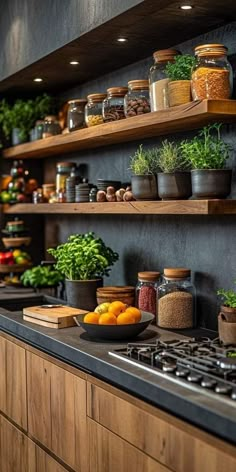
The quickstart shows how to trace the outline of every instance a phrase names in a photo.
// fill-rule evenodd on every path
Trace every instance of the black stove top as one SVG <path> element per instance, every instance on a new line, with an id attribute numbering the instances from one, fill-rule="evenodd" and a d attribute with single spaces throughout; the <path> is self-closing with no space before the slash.
<path id="1" fill-rule="evenodd" d="M 166 377 L 171 380 L 199 392 L 229 401 L 236 406 L 236 364 L 236 347 L 226 347 L 221 346 L 218 339 L 212 340 L 205 337 L 180 340 L 163 341 L 158 339 L 156 343 L 144 344 L 129 343 L 126 348 L 114 350 L 108 353 L 112 356 L 123 360 L 131 364 L 157 375 Z"/>

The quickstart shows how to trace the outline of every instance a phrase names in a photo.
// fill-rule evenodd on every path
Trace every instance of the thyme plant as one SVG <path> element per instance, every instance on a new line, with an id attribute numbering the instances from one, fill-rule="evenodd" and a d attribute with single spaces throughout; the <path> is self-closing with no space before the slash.
<path id="1" fill-rule="evenodd" d="M 155 174 L 159 171 L 158 160 L 158 149 L 156 148 L 149 149 L 145 150 L 143 149 L 143 145 L 141 144 L 135 153 L 133 157 L 131 157 L 130 165 L 130 169 L 134 175 L 140 175 Z"/>
<path id="2" fill-rule="evenodd" d="M 188 159 L 182 155 L 181 150 L 179 146 L 173 142 L 169 142 L 168 140 L 162 141 L 162 145 L 159 151 L 159 155 L 158 162 L 160 168 L 162 172 L 167 173 L 172 173 L 180 171 L 185 171 L 190 170 L 191 165 Z"/>

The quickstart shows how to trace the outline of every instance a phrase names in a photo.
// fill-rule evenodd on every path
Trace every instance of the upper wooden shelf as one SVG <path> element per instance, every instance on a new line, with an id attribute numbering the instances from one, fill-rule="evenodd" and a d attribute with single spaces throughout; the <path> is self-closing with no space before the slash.
<path id="1" fill-rule="evenodd" d="M 205 100 L 194 102 L 160 111 L 134 117 L 115 122 L 107 123 L 69 133 L 15 146 L 4 150 L 3 155 L 5 159 L 18 158 L 22 159 L 33 158 L 44 158 L 49 156 L 58 155 L 81 150 L 136 140 L 190 130 L 199 128 L 209 123 L 218 121 L 228 123 L 236 121 L 236 101 L 232 100 Z"/>
<path id="2" fill-rule="evenodd" d="M 140 201 L 107 203 L 76 203 L 32 204 L 17 204 L 10 206 L 4 205 L 3 211 L 7 214 L 43 214 L 47 215 L 58 214 L 74 215 L 85 214 L 99 214 L 146 215 L 162 215 L 166 214 L 173 215 L 213 215 L 236 214 L 236 200 L 186 200 L 164 201 Z"/>

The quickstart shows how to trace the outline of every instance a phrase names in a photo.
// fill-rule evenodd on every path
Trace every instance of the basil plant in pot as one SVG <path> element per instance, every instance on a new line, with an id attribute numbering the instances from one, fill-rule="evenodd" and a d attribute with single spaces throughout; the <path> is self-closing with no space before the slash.
<path id="1" fill-rule="evenodd" d="M 159 156 L 158 161 L 159 167 L 162 172 L 158 172 L 158 192 L 159 196 L 162 200 L 181 199 L 187 199 L 192 195 L 191 186 L 190 161 L 183 156 L 179 145 L 165 140 L 159 150 Z"/>
<path id="2" fill-rule="evenodd" d="M 158 149 L 156 148 L 144 150 L 141 144 L 132 158 L 131 156 L 130 167 L 131 172 L 132 170 L 131 184 L 132 188 L 132 192 L 136 200 L 156 200 L 158 196 L 156 175 L 159 169 L 158 164 Z"/>
<path id="3" fill-rule="evenodd" d="M 220 341 L 225 345 L 236 345 L 236 290 L 229 290 L 221 289 L 216 292 L 221 298 L 223 304 L 222 304 L 220 308 L 220 312 L 218 316 L 218 328 Z"/>
<path id="4" fill-rule="evenodd" d="M 170 81 L 168 84 L 168 88 L 169 102 L 170 107 L 180 105 L 191 101 L 191 79 L 192 69 L 196 62 L 195 56 L 190 55 L 179 55 L 175 57 L 175 62 L 168 62 L 165 70 L 166 74 Z"/>
<path id="5" fill-rule="evenodd" d="M 191 174 L 192 186 L 192 193 L 194 198 L 199 199 L 210 199 L 225 198 L 230 194 L 231 190 L 232 170 L 225 168 L 227 160 L 230 156 L 231 146 L 224 142 L 220 135 L 221 124 L 213 124 L 205 127 L 191 140 L 183 141 L 180 146 L 181 151 L 183 156 L 190 161 L 192 168 Z"/>
<path id="6" fill-rule="evenodd" d="M 90 232 L 85 234 L 76 234 L 69 237 L 66 243 L 59 245 L 56 249 L 52 248 L 48 249 L 48 253 L 52 255 L 56 261 L 55 267 L 65 278 L 65 282 L 67 302 L 72 306 L 90 311 L 93 311 L 96 305 L 96 290 L 103 285 L 103 276 L 108 276 L 112 265 L 118 260 L 119 256 L 111 248 L 107 247 L 101 238 L 97 238 L 94 233 Z"/>

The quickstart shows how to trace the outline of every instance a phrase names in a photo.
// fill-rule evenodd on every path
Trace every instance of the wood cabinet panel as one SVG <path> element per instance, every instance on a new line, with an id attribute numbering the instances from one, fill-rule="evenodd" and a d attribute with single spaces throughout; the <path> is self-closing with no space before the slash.
<path id="1" fill-rule="evenodd" d="M 39 447 L 32 441 L 28 439 L 28 456 L 29 472 L 67 472 L 65 468 L 62 466 L 49 455 Z"/>
<path id="2" fill-rule="evenodd" d="M 30 435 L 44 445 L 62 460 L 76 471 L 86 472 L 87 463 L 85 451 L 87 429 L 86 410 L 86 382 L 78 377 L 32 353 L 27 352 L 27 379 L 28 401 L 28 430 Z"/>
<path id="3" fill-rule="evenodd" d="M 7 416 L 24 429 L 27 430 L 27 409 L 26 386 L 26 354 L 25 349 L 7 340 L 0 336 L 0 367 L 1 371 L 0 394 L 0 410 L 6 414 Z"/>
<path id="4" fill-rule="evenodd" d="M 28 460 L 27 437 L 2 416 L 0 414 L 0 472 L 30 472 L 28 466 Z"/>

